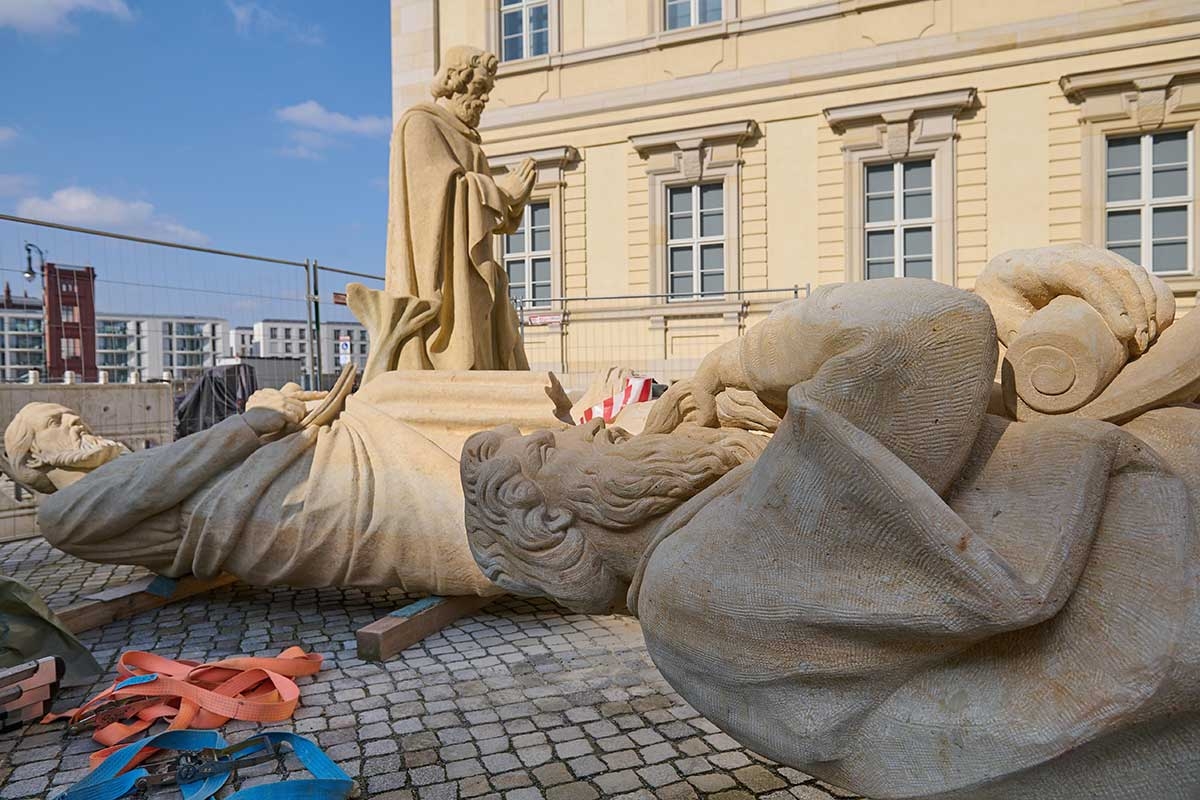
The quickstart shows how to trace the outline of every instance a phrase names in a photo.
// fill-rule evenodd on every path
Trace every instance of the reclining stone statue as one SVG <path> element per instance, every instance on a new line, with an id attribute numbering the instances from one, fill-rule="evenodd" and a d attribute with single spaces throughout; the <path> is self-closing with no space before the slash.
<path id="1" fill-rule="evenodd" d="M 496 408 L 482 408 L 490 383 L 471 384 L 466 373 L 452 374 L 447 383 L 421 384 L 417 377 L 434 373 L 388 372 L 345 400 L 335 420 L 301 426 L 306 400 L 315 402 L 323 393 L 299 392 L 297 387 L 260 391 L 250 398 L 246 412 L 169 445 L 132 453 L 117 442 L 97 437 L 72 409 L 52 403 L 30 403 L 18 413 L 4 434 L 10 470 L 14 478 L 45 495 L 38 509 L 39 530 L 53 546 L 92 562 L 138 565 L 167 576 L 231 574 L 258 585 L 391 587 L 446 595 L 499 593 L 474 564 L 466 539 L 457 454 L 467 433 L 456 433 L 470 419 L 526 417 L 525 427 L 539 427 L 533 403 L 510 405 L 523 397 L 512 384 Z M 741 431 L 696 429 L 691 436 L 658 437 L 693 442 L 686 463 L 665 464 L 653 437 L 628 450 L 627 476 L 592 490 L 601 495 L 639 494 L 651 479 L 677 493 L 692 494 L 760 451 L 765 441 Z M 449 418 L 418 419 L 413 403 L 429 406 L 429 391 L 438 393 L 437 411 L 448 412 Z M 564 440 L 579 444 L 595 440 L 596 424 L 563 431 Z M 542 394 L 541 408 L 552 408 L 554 399 L 532 374 L 524 382 L 526 394 Z M 591 473 L 609 475 L 605 453 L 597 448 Z M 643 510 L 658 502 L 650 496 L 630 498 Z M 557 422 L 549 411 L 543 411 L 544 424 Z"/>
<path id="2" fill-rule="evenodd" d="M 613 460 L 585 465 L 562 435 L 493 430 L 468 439 L 461 462 L 470 545 L 486 575 L 509 591 L 550 596 L 579 611 L 627 608 L 639 617 L 650 653 L 665 677 L 694 707 L 736 739 L 762 754 L 869 797 L 938 800 L 1066 800 L 1200 797 L 1200 407 L 1178 403 L 1200 394 L 1200 313 L 1175 321 L 1170 293 L 1140 268 L 1097 250 L 1070 248 L 1009 254 L 992 262 L 977 295 L 927 280 L 889 279 L 820 288 L 808 299 L 779 306 L 767 320 L 705 358 L 694 379 L 676 384 L 656 403 L 643 435 L 622 443 L 620 434 L 597 430 Z M 1118 413 L 1022 414 L 1022 421 L 987 413 L 997 369 L 997 318 L 1007 344 L 1058 297 L 1081 298 L 1123 350 L 1112 386 L 1131 369 L 1138 380 L 1118 387 L 1125 408 Z M 699 491 L 665 486 L 653 477 L 619 496 L 605 490 L 624 463 L 615 454 L 645 438 L 669 462 L 686 458 L 687 447 L 670 438 L 719 423 L 723 391 L 748 391 L 781 420 L 763 452 Z M 1072 369 L 1087 380 L 1084 353 L 1065 346 L 1004 371 L 1030 371 L 1045 393 L 1070 389 Z M 1076 411 L 1104 399 L 1103 379 L 1085 391 Z M 648 512 L 637 501 L 650 493 L 664 498 Z"/>
<path id="3" fill-rule="evenodd" d="M 362 392 L 346 400 L 344 411 L 334 423 L 297 429 L 311 393 L 262 389 L 249 400 L 247 412 L 168 445 L 128 454 L 119 444 L 96 437 L 74 411 L 53 403 L 30 403 L 18 413 L 5 432 L 5 447 L 13 477 L 46 494 L 38 509 L 39 530 L 51 544 L 80 558 L 96 562 L 139 565 L 172 577 L 190 574 L 209 578 L 223 571 L 258 585 L 393 587 L 444 594 L 490 594 L 498 591 L 474 565 L 464 537 L 457 460 Z"/>

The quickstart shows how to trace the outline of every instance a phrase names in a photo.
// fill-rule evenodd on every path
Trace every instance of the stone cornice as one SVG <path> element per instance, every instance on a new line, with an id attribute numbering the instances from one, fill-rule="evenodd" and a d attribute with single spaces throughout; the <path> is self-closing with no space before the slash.
<path id="1" fill-rule="evenodd" d="M 536 175 L 534 185 L 540 188 L 560 186 L 564 183 L 564 171 L 572 164 L 580 160 L 580 155 L 577 149 L 569 145 L 564 146 L 497 155 L 488 157 L 488 164 L 493 173 L 509 170 L 527 158 L 534 160 Z"/>
<path id="2" fill-rule="evenodd" d="M 1200 58 L 1190 58 L 1063 76 L 1059 82 L 1065 96 L 1080 106 L 1080 119 L 1085 122 L 1124 121 L 1133 122 L 1140 130 L 1153 130 L 1162 126 L 1173 113 L 1200 111 Z"/>
<path id="3" fill-rule="evenodd" d="M 973 106 L 976 101 L 976 91 L 973 87 L 944 92 L 829 108 L 823 112 L 831 128 L 838 132 L 849 126 L 882 122 L 889 123 L 905 121 L 917 114 L 933 112 L 955 115 Z"/>
<path id="4" fill-rule="evenodd" d="M 664 132 L 633 136 L 628 139 L 637 153 L 644 156 L 650 151 L 661 148 L 672 147 L 682 150 L 694 149 L 706 143 L 731 142 L 739 144 L 758 135 L 758 126 L 752 119 L 735 122 Z"/>
<path id="5" fill-rule="evenodd" d="M 522 161 L 526 158 L 532 159 L 538 167 L 555 167 L 562 168 L 579 159 L 579 152 L 573 146 L 562 146 L 550 148 L 519 152 L 493 156 L 488 156 L 488 164 L 491 169 L 507 168 Z"/>
<path id="6" fill-rule="evenodd" d="M 1149 84 L 1168 83 L 1177 78 L 1194 75 L 1200 75 L 1200 57 L 1127 67 L 1066 75 L 1060 79 L 1060 86 L 1065 96 L 1076 102 L 1082 101 L 1088 94 L 1098 91 L 1109 92 L 1132 87 L 1140 88 Z"/>

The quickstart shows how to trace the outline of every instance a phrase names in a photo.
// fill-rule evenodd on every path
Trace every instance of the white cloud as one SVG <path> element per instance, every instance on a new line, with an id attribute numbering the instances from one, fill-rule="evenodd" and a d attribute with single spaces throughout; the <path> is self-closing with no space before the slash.
<path id="1" fill-rule="evenodd" d="M 315 100 L 309 100 L 304 102 L 276 110 L 276 116 L 281 120 L 301 128 L 329 133 L 344 133 L 366 135 L 384 135 L 390 130 L 390 119 L 383 116 L 366 115 L 355 117 L 328 110 Z"/>
<path id="2" fill-rule="evenodd" d="M 291 126 L 288 132 L 289 145 L 277 150 L 277 154 L 285 157 L 309 160 L 320 160 L 325 150 L 337 143 L 339 136 L 350 135 L 374 136 L 385 135 L 390 129 L 391 122 L 387 117 L 366 115 L 356 117 L 328 110 L 315 100 L 310 100 L 276 110 L 276 117 Z"/>
<path id="3" fill-rule="evenodd" d="M 20 174 L 6 174 L 0 173 L 0 197 L 14 197 L 23 195 L 32 189 L 35 183 L 34 177 Z"/>
<path id="4" fill-rule="evenodd" d="M 16 128 L 0 126 L 0 145 L 6 144 L 14 140 L 18 135 Z M 0 0 L 1 3 L 4 0 Z"/>
<path id="5" fill-rule="evenodd" d="M 0 0 L 0 28 L 11 27 L 24 32 L 46 34 L 68 32 L 75 30 L 70 18 L 77 11 L 90 11 L 109 15 L 122 20 L 131 20 L 133 15 L 124 0 Z"/>
<path id="6" fill-rule="evenodd" d="M 324 45 L 324 34 L 319 25 L 302 23 L 290 17 L 278 13 L 256 2 L 236 2 L 236 0 L 227 0 L 227 5 L 233 16 L 237 33 L 245 38 L 255 34 L 282 35 L 297 43 L 309 45 Z"/>
<path id="7" fill-rule="evenodd" d="M 323 156 L 320 152 L 310 147 L 300 144 L 295 144 L 278 149 L 276 153 L 282 157 L 304 160 L 322 160 Z"/>
<path id="8" fill-rule="evenodd" d="M 205 235 L 156 212 L 155 207 L 146 201 L 126 201 L 112 196 L 100 195 L 84 187 L 73 186 L 55 191 L 49 198 L 26 197 L 17 204 L 17 215 L 76 225 L 109 230 L 190 244 L 204 244 L 209 240 Z"/>

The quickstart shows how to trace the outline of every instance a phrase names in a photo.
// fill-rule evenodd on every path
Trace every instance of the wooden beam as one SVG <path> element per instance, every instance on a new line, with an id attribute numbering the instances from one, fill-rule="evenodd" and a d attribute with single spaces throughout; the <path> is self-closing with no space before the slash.
<path id="1" fill-rule="evenodd" d="M 211 579 L 199 579 L 191 575 L 176 580 L 158 576 L 150 577 L 106 589 L 88 596 L 84 601 L 55 612 L 69 631 L 76 634 L 125 618 L 228 585 L 238 580 L 231 575 L 223 574 Z"/>
<path id="2" fill-rule="evenodd" d="M 461 617 L 474 612 L 495 601 L 499 597 L 459 596 L 451 597 L 431 596 L 413 602 L 361 628 L 356 632 L 358 657 L 366 661 L 380 662 L 385 661 L 410 646 L 453 623 Z"/>

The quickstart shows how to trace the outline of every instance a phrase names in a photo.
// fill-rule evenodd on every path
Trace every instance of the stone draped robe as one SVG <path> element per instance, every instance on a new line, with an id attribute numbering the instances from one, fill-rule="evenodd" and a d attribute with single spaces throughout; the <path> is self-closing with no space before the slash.
<path id="1" fill-rule="evenodd" d="M 477 132 L 434 103 L 420 103 L 407 110 L 396 126 L 392 138 L 386 289 L 392 296 L 410 296 L 429 302 L 436 313 L 423 329 L 425 348 L 405 352 L 423 363 L 397 363 L 399 369 L 480 370 L 528 369 L 516 314 L 509 300 L 507 274 L 492 256 L 492 236 L 518 224 L 524 204 L 512 204 L 493 181 Z"/>
<path id="2" fill-rule="evenodd" d="M 994 327 L 983 301 L 929 281 L 900 279 L 873 293 L 860 284 L 821 288 L 805 303 L 783 304 L 742 340 L 741 361 L 767 404 L 785 403 L 786 416 L 760 459 L 732 471 L 665 520 L 643 558 L 629 597 L 657 667 L 692 706 L 754 751 L 877 800 L 1077 800 L 1083 798 L 1190 800 L 1200 796 L 1200 547 L 1196 513 L 1200 496 L 1200 408 L 1160 407 L 1126 426 L 1062 417 L 1021 424 L 982 413 L 995 369 Z"/>
<path id="3" fill-rule="evenodd" d="M 369 389 L 349 398 L 341 416 L 331 424 L 305 429 L 264 445 L 239 415 L 169 445 L 124 455 L 43 500 L 38 513 L 39 528 L 50 543 L 75 556 L 94 562 L 139 565 L 172 577 L 191 574 L 207 578 L 226 571 L 253 585 L 389 587 L 447 595 L 491 594 L 499 591 L 477 569 L 466 543 L 458 460 L 389 412 L 386 400 L 390 381 L 403 379 L 399 374 L 382 376 Z"/>

